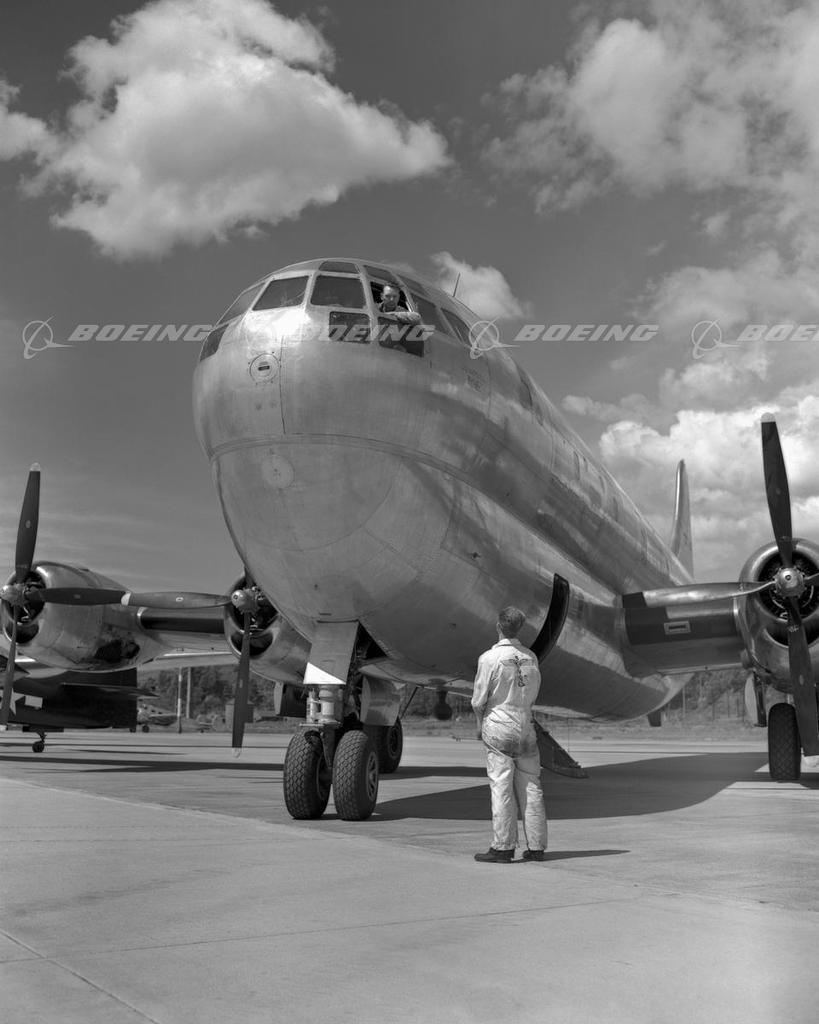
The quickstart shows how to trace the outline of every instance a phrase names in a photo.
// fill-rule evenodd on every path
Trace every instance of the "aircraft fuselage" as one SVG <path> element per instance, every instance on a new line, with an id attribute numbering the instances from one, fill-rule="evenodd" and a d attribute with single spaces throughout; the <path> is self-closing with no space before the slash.
<path id="1" fill-rule="evenodd" d="M 655 675 L 634 679 L 623 664 L 622 592 L 688 582 L 690 575 L 542 392 L 500 347 L 476 355 L 464 333 L 478 317 L 439 289 L 409 281 L 399 269 L 354 261 L 330 261 L 350 273 L 323 271 L 319 260 L 283 269 L 260 281 L 249 301 L 273 282 L 303 299 L 284 308 L 250 309 L 212 333 L 203 350 L 194 380 L 194 416 L 236 549 L 276 608 L 308 639 L 319 621 L 359 621 L 397 667 L 444 685 L 448 679 L 472 677 L 479 652 L 492 644 L 498 608 L 514 603 L 527 614 L 523 643 L 533 642 L 548 612 L 555 573 L 569 581 L 571 597 L 565 627 L 544 664 L 540 704 L 594 717 L 629 718 L 662 706 L 687 678 Z M 338 322 L 375 330 L 378 314 L 374 301 L 381 282 L 393 278 L 433 331 L 415 351 L 368 342 L 339 340 Z"/>

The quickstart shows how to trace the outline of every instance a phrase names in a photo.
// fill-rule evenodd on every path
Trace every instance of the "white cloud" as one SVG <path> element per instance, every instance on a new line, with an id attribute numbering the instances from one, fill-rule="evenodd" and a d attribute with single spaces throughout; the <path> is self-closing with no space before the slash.
<path id="1" fill-rule="evenodd" d="M 643 394 L 632 394 L 625 397 L 617 403 L 613 403 L 596 401 L 586 396 L 566 395 L 561 404 L 567 412 L 591 418 L 603 423 L 615 423 L 629 418 L 636 423 L 655 418 L 656 410 L 652 403 Z"/>
<path id="2" fill-rule="evenodd" d="M 9 109 L 16 100 L 19 90 L 0 78 L 0 159 L 7 160 L 30 151 L 40 153 L 44 155 L 52 151 L 52 142 L 45 124 L 39 120 Z"/>
<path id="3" fill-rule="evenodd" d="M 699 209 L 693 217 L 707 238 L 724 246 L 731 226 L 734 249 L 718 268 L 685 266 L 655 286 L 655 302 L 662 310 L 685 303 L 699 307 L 688 328 L 701 318 L 732 322 L 800 320 L 816 305 L 819 270 L 819 109 L 819 66 L 814 58 L 819 44 L 819 2 L 796 7 L 781 0 L 768 0 L 752 5 L 704 0 L 683 7 L 668 0 L 649 0 L 645 22 L 620 17 L 603 26 L 591 25 L 578 41 L 572 71 L 553 65 L 528 76 L 514 75 L 501 84 L 496 100 L 507 117 L 506 129 L 489 142 L 484 159 L 501 177 L 521 180 L 530 186 L 537 206 L 544 212 L 574 208 L 617 186 L 642 196 L 673 187 L 715 200 L 710 211 Z"/>
<path id="4" fill-rule="evenodd" d="M 766 500 L 759 425 L 763 412 L 773 412 L 776 417 L 789 478 L 795 536 L 819 537 L 819 464 L 815 456 L 815 438 L 819 429 L 819 399 L 810 394 L 798 399 L 784 391 L 779 400 L 732 412 L 710 409 L 680 411 L 668 429 L 657 429 L 646 424 L 624 419 L 610 425 L 602 435 L 600 446 L 605 464 L 661 532 L 667 533 L 671 522 L 675 465 L 685 458 L 691 490 L 692 524 L 697 578 L 735 580 L 743 563 L 754 549 L 773 540 Z"/>
<path id="5" fill-rule="evenodd" d="M 707 236 L 714 239 L 723 237 L 728 227 L 730 220 L 730 211 L 726 210 L 722 210 L 704 218 L 703 221 L 703 230 Z"/>
<path id="6" fill-rule="evenodd" d="M 606 425 L 599 444 L 606 463 L 656 525 L 666 532 L 670 523 L 675 462 L 685 457 L 691 480 L 695 550 L 699 576 L 733 579 L 752 548 L 771 540 L 762 469 L 759 418 L 767 410 L 777 415 L 790 477 L 796 532 L 819 539 L 819 469 L 815 439 L 819 434 L 819 342 L 746 342 L 693 358 L 692 330 L 699 321 L 717 321 L 725 343 L 733 343 L 747 324 L 814 324 L 819 322 L 819 68 L 819 2 L 697 0 L 682 6 L 674 0 L 650 0 L 618 8 L 641 13 L 589 24 L 578 37 L 569 62 L 507 79 L 494 99 L 506 122 L 485 149 L 484 160 L 500 179 L 523 182 L 541 213 L 572 209 L 619 188 L 639 197 L 674 190 L 698 197 L 692 222 L 715 261 L 680 267 L 645 286 L 632 318 L 661 325 L 657 344 L 612 361 L 594 396 L 571 395 L 562 403 L 568 412 L 590 416 Z M 623 379 L 645 393 L 618 399 Z"/>
<path id="7" fill-rule="evenodd" d="M 816 7 L 786 14 L 784 5 L 772 0 L 752 7 L 701 2 L 684 8 L 662 0 L 650 2 L 650 24 L 619 17 L 603 27 L 590 26 L 579 41 L 573 73 L 552 65 L 529 76 L 515 75 L 503 82 L 498 97 L 509 119 L 509 130 L 491 140 L 485 157 L 500 172 L 531 177 L 540 205 L 555 208 L 575 206 L 616 182 L 646 194 L 676 183 L 699 192 L 723 186 L 777 189 L 783 163 L 804 167 L 803 140 L 819 155 L 819 123 L 814 106 L 816 70 L 811 45 L 819 30 L 819 12 Z"/>
<path id="8" fill-rule="evenodd" d="M 443 251 L 432 255 L 430 259 L 436 268 L 438 285 L 450 292 L 458 280 L 456 297 L 480 316 L 493 320 L 520 317 L 526 315 L 528 306 L 516 298 L 502 272 L 491 266 L 473 266 L 452 256 L 449 252 Z"/>
<path id="9" fill-rule="evenodd" d="M 178 242 L 199 243 L 246 225 L 271 224 L 298 215 L 309 204 L 330 204 L 352 186 L 409 179 L 439 170 L 448 163 L 444 140 L 428 122 L 410 122 L 394 110 L 361 103 L 328 81 L 334 54 L 317 29 L 304 20 L 287 19 L 262 0 L 158 0 L 114 21 L 111 41 L 88 36 L 70 50 L 71 71 L 82 96 L 67 112 L 62 131 L 8 109 L 16 95 L 8 85 L 0 92 L 0 128 L 6 126 L 0 153 L 7 158 L 31 152 L 40 167 L 28 190 L 42 192 L 67 187 L 72 199 L 53 223 L 88 233 L 105 252 L 125 257 L 163 254 Z"/>

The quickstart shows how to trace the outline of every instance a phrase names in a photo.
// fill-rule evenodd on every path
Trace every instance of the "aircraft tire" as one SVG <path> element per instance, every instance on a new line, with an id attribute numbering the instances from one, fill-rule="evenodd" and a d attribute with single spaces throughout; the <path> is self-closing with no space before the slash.
<path id="1" fill-rule="evenodd" d="M 142 732 L 146 733 L 150 732 L 150 728 L 147 724 L 143 724 L 141 728 Z"/>
<path id="2" fill-rule="evenodd" d="M 335 753 L 333 767 L 333 791 L 336 810 L 341 820 L 352 821 L 364 820 L 371 815 L 377 803 L 379 770 L 378 753 L 370 738 L 364 731 L 356 729 L 343 734 Z"/>
<path id="3" fill-rule="evenodd" d="M 778 782 L 795 781 L 800 778 L 801 754 L 801 747 L 796 712 L 791 704 L 779 703 L 770 708 L 768 715 L 768 742 L 769 770 L 771 779 Z"/>
<path id="4" fill-rule="evenodd" d="M 403 751 L 403 727 L 399 718 L 393 726 L 363 726 L 364 732 L 369 735 L 377 751 L 379 762 L 379 769 L 381 774 L 393 774 L 399 767 Z"/>
<path id="5" fill-rule="evenodd" d="M 319 818 L 325 811 L 330 795 L 330 780 L 323 749 L 317 737 L 310 738 L 301 730 L 292 737 L 286 753 L 283 772 L 283 784 L 285 805 L 290 816 L 297 820 L 306 820 Z"/>
<path id="6" fill-rule="evenodd" d="M 36 753 L 40 753 L 44 751 L 45 747 L 45 743 L 42 739 L 32 744 L 32 751 Z"/>

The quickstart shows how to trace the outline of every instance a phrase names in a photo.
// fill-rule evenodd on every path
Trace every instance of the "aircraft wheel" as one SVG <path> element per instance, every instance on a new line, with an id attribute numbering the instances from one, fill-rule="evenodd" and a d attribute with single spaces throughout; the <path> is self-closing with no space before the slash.
<path id="1" fill-rule="evenodd" d="M 44 751 L 45 747 L 45 742 L 42 740 L 38 740 L 32 744 L 32 751 L 36 753 L 40 753 Z"/>
<path id="2" fill-rule="evenodd" d="M 333 792 L 336 809 L 341 819 L 349 821 L 364 820 L 372 814 L 377 801 L 379 774 L 378 754 L 369 736 L 360 729 L 344 733 L 335 752 L 333 767 Z"/>
<path id="3" fill-rule="evenodd" d="M 288 812 L 296 821 L 319 818 L 325 811 L 329 799 L 331 779 L 320 738 L 314 733 L 310 736 L 301 731 L 292 737 L 286 753 L 283 772 L 284 801 Z"/>
<path id="4" fill-rule="evenodd" d="M 800 778 L 801 755 L 801 747 L 796 713 L 792 704 L 778 703 L 771 708 L 768 714 L 768 730 L 767 734 L 770 778 L 775 781 L 796 781 Z"/>
<path id="5" fill-rule="evenodd" d="M 363 726 L 364 730 L 370 737 L 377 750 L 379 762 L 379 767 L 381 774 L 392 774 L 399 768 L 403 750 L 403 730 L 401 721 L 399 718 L 393 726 Z"/>
<path id="6" fill-rule="evenodd" d="M 143 733 L 147 733 L 150 731 L 150 727 L 146 724 L 143 724 L 141 728 Z"/>

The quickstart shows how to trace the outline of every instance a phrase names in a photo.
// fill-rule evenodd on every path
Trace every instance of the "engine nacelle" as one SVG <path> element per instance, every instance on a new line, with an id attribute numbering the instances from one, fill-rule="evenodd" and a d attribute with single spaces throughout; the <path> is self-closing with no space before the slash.
<path id="1" fill-rule="evenodd" d="M 744 599 L 745 608 L 740 620 L 743 637 L 756 671 L 770 683 L 777 683 L 786 690 L 790 690 L 787 629 L 788 621 L 785 605 L 772 588 Z M 815 674 L 819 668 L 819 593 L 819 587 L 808 587 L 797 599 L 811 653 L 811 659 Z M 764 546 L 753 553 L 743 567 L 740 578 L 762 582 L 773 578 L 782 565 L 776 545 L 772 543 Z M 807 577 L 819 572 L 819 545 L 798 537 L 794 542 L 794 567 Z"/>
<path id="2" fill-rule="evenodd" d="M 433 707 L 432 712 L 433 716 L 439 721 L 448 721 L 452 719 L 454 713 L 453 709 L 448 700 L 448 692 L 442 689 L 436 690 L 436 703 Z"/>
<path id="3" fill-rule="evenodd" d="M 250 658 L 253 671 L 267 680 L 281 682 L 300 683 L 303 679 L 311 644 L 271 605 L 267 605 L 259 614 L 255 615 L 250 640 Z M 235 656 L 240 657 L 243 634 L 243 614 L 231 604 L 226 606 L 224 616 L 225 637 Z M 239 590 L 245 586 L 245 579 L 239 579 L 232 590 Z"/>
<path id="4" fill-rule="evenodd" d="M 145 634 L 137 620 L 138 609 L 119 605 L 84 606 L 40 604 L 34 599 L 27 605 L 18 621 L 17 644 L 19 651 L 46 665 L 69 670 L 103 672 L 134 667 L 161 654 L 163 649 L 155 640 Z M 35 587 L 127 589 L 115 581 L 83 568 L 44 562 L 33 567 L 27 581 Z M 10 606 L 2 601 L 0 615 L 3 633 L 8 640 L 11 635 L 12 620 Z"/>

